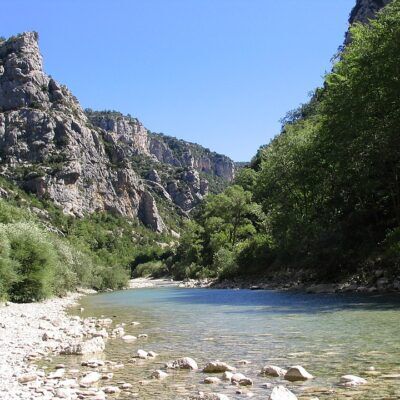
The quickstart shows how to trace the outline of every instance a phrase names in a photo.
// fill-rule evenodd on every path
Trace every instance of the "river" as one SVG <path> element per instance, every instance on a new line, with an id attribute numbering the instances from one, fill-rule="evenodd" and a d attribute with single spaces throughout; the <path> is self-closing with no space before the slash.
<path id="1" fill-rule="evenodd" d="M 338 399 L 400 399 L 400 297 L 350 294 L 322 295 L 274 291 L 187 289 L 170 287 L 166 288 L 139 289 L 94 295 L 83 298 L 81 304 L 84 309 L 83 316 L 110 317 L 116 323 L 126 323 L 125 330 L 127 334 L 137 335 L 141 333 L 148 334 L 148 338 L 127 344 L 119 338 L 108 340 L 104 357 L 108 360 L 122 362 L 126 367 L 114 371 L 113 385 L 121 381 L 132 383 L 139 399 L 181 399 L 200 390 L 227 394 L 232 399 L 241 399 L 251 391 L 258 400 L 268 398 L 270 390 L 262 386 L 266 383 L 284 384 L 300 398 Z M 139 381 L 148 380 L 152 371 L 162 368 L 164 363 L 183 356 L 193 357 L 201 368 L 206 362 L 218 359 L 237 367 L 238 371 L 253 379 L 254 385 L 239 394 L 236 387 L 225 383 L 210 386 L 202 383 L 206 375 L 201 372 L 173 372 L 165 381 L 154 381 L 140 386 Z M 292 365 L 302 365 L 316 378 L 303 383 L 290 383 L 278 378 L 258 376 L 261 369 L 266 363 L 288 368 Z M 367 379 L 370 384 L 352 389 L 341 388 L 337 384 L 342 374 L 357 374 Z M 129 362 L 138 349 L 157 352 L 159 356 L 153 360 L 141 360 L 136 363 Z M 77 362 L 75 358 L 59 357 L 54 361 L 70 364 Z M 248 365 L 238 365 L 238 361 L 244 359 L 251 361 Z M 120 399 L 132 399 L 132 395 L 121 394 Z M 131 326 L 130 321 L 139 321 L 141 325 Z"/>

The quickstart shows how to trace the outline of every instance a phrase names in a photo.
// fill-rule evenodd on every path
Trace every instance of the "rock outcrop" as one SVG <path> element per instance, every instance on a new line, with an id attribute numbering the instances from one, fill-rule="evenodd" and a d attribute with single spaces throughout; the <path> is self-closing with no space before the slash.
<path id="1" fill-rule="evenodd" d="M 52 200 L 67 213 L 78 217 L 95 212 L 109 211 L 120 215 L 139 219 L 146 225 L 158 232 L 165 230 L 166 226 L 159 212 L 159 201 L 169 203 L 171 209 L 185 214 L 201 201 L 208 190 L 207 176 L 227 182 L 234 178 L 234 164 L 230 159 L 196 145 L 158 134 L 152 134 L 136 119 L 117 112 L 96 112 L 89 110 L 83 111 L 78 101 L 65 86 L 58 83 L 44 72 L 42 59 L 39 49 L 37 32 L 27 32 L 0 42 L 0 173 L 16 182 L 26 190 Z"/>
<path id="2" fill-rule="evenodd" d="M 371 19 L 375 17 L 378 11 L 379 11 L 389 3 L 393 0 L 357 0 L 356 4 L 352 10 L 349 19 L 349 24 L 351 25 L 358 22 L 363 23 L 367 23 Z M 346 33 L 345 44 L 348 44 L 351 39 L 349 31 Z"/>
<path id="3" fill-rule="evenodd" d="M 365 23 L 376 15 L 377 12 L 393 0 L 357 0 L 356 4 L 351 12 L 349 20 L 350 25 L 357 22 Z"/>

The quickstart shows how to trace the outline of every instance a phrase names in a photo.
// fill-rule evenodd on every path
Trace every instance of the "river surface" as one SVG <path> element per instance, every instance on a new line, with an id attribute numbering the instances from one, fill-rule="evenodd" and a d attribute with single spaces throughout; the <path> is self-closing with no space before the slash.
<path id="1" fill-rule="evenodd" d="M 256 399 L 267 399 L 271 390 L 261 386 L 265 383 L 284 384 L 302 399 L 400 399 L 400 297 L 361 295 L 320 295 L 273 291 L 166 288 L 138 289 L 89 296 L 82 299 L 81 306 L 85 308 L 83 316 L 110 317 L 115 323 L 126 323 L 125 332 L 136 336 L 141 333 L 148 333 L 148 339 L 140 339 L 132 343 L 126 343 L 119 338 L 108 340 L 104 359 L 125 363 L 125 367 L 115 371 L 111 385 L 122 381 L 134 384 L 131 395 L 121 394 L 120 399 L 136 398 L 145 399 L 182 399 L 201 390 L 223 393 L 234 399 L 245 398 L 247 392 L 251 391 Z M 253 379 L 254 385 L 238 394 L 235 387 L 225 383 L 210 386 L 202 383 L 206 375 L 201 372 L 173 372 L 165 381 L 152 381 L 146 384 L 138 384 L 143 380 L 149 380 L 152 371 L 163 367 L 164 362 L 183 356 L 193 357 L 201 368 L 206 362 L 218 359 L 237 367 L 238 371 Z M 288 368 L 292 365 L 302 365 L 317 378 L 304 383 L 290 383 L 278 378 L 262 377 L 258 373 L 266 363 Z M 337 384 L 342 374 L 352 374 L 364 377 L 369 381 L 368 385 L 351 389 L 340 388 Z M 129 362 L 140 348 L 160 354 L 155 360 L 141 360 L 136 363 Z M 54 362 L 72 363 L 79 361 L 74 358 L 60 357 Z M 252 363 L 244 366 L 237 363 L 244 358 Z M 130 321 L 139 321 L 141 325 L 131 326 Z"/>

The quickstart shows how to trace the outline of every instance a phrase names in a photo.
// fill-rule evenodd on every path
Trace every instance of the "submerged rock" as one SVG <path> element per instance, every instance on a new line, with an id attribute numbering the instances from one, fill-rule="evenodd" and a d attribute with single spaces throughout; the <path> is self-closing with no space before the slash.
<path id="1" fill-rule="evenodd" d="M 221 379 L 217 377 L 207 377 L 204 379 L 204 383 L 207 384 L 217 384 L 221 382 Z"/>
<path id="2" fill-rule="evenodd" d="M 126 342 L 130 342 L 138 340 L 137 339 L 137 337 L 132 335 L 126 335 L 124 336 L 123 336 L 120 338 Z"/>
<path id="3" fill-rule="evenodd" d="M 343 375 L 340 379 L 340 384 L 343 386 L 349 387 L 367 384 L 367 380 L 363 378 L 353 375 Z"/>

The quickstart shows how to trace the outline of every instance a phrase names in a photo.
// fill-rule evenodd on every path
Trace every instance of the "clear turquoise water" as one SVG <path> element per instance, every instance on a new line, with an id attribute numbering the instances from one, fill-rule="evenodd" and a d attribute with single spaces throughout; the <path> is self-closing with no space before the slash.
<path id="1" fill-rule="evenodd" d="M 201 383 L 206 375 L 200 372 L 177 372 L 162 382 L 155 381 L 141 386 L 139 381 L 148 379 L 153 370 L 162 367 L 163 363 L 177 357 L 188 356 L 195 359 L 200 367 L 209 361 L 217 359 L 238 367 L 238 371 L 253 379 L 255 385 L 249 390 L 255 394 L 254 398 L 268 398 L 270 390 L 263 388 L 262 383 L 285 384 L 301 398 L 316 397 L 334 399 L 338 398 L 371 399 L 400 399 L 400 378 L 386 376 L 400 373 L 400 298 L 387 296 L 335 295 L 315 295 L 289 292 L 267 291 L 160 288 L 130 290 L 91 296 L 82 299 L 81 304 L 85 309 L 83 316 L 102 316 L 111 317 L 115 324 L 125 322 L 126 333 L 135 335 L 146 333 L 150 338 L 127 344 L 120 339 L 109 339 L 104 357 L 108 360 L 125 363 L 125 368 L 114 371 L 113 383 L 124 381 L 134 384 L 132 392 L 142 399 L 183 399 L 189 393 L 195 393 L 199 390 L 225 393 L 233 399 L 245 398 L 243 394 L 236 394 L 236 388 L 226 384 L 211 386 Z M 260 369 L 264 364 L 272 364 L 284 367 L 301 364 L 317 378 L 305 383 L 288 383 L 280 379 L 258 376 Z M 354 389 L 342 389 L 336 385 L 342 374 L 356 374 L 368 379 L 370 385 Z M 139 348 L 160 353 L 159 357 L 152 361 L 145 360 L 135 364 L 129 362 Z M 54 362 L 74 363 L 79 360 L 68 358 L 59 358 Z M 250 365 L 240 366 L 236 363 L 242 359 L 252 361 Z M 377 376 L 367 375 L 368 368 L 374 366 Z M 131 321 L 138 321 L 142 324 L 134 328 L 129 325 Z M 132 393 L 118 398 L 132 398 Z"/>

